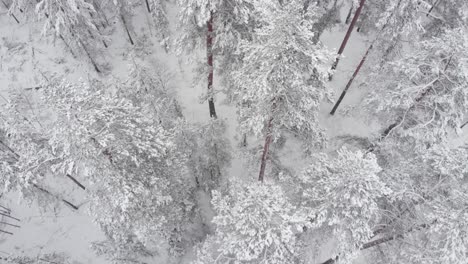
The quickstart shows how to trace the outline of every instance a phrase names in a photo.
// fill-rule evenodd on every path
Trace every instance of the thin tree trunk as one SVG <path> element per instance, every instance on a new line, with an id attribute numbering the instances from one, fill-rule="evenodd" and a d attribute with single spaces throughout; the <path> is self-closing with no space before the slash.
<path id="1" fill-rule="evenodd" d="M 2 224 L 14 227 L 19 228 L 20 228 L 20 226 L 9 223 L 8 222 L 0 221 L 0 224 Z"/>
<path id="2" fill-rule="evenodd" d="M 17 221 L 20 222 L 20 219 L 13 217 L 7 214 L 0 213 L 0 215 L 5 216 L 6 217 Z"/>
<path id="3" fill-rule="evenodd" d="M 11 212 L 11 209 L 8 208 L 4 206 L 0 205 L 0 208 L 2 208 L 7 211 L 10 212 Z"/>
<path id="4" fill-rule="evenodd" d="M 436 6 L 438 4 L 439 0 L 436 0 L 429 10 L 428 11 L 426 15 L 426 16 L 430 16 L 429 15 L 433 10 Z"/>
<path id="5" fill-rule="evenodd" d="M 384 131 L 381 136 L 381 140 L 382 139 L 388 136 L 392 130 L 402 122 L 403 118 L 404 117 L 400 117 L 397 121 L 388 126 Z M 424 91 L 415 99 L 415 103 L 417 103 L 421 101 L 429 92 L 434 84 L 439 80 L 437 79 L 428 85 L 428 86 L 425 91 Z M 445 72 L 447 69 L 452 59 L 453 55 L 449 58 L 449 59 L 444 68 L 443 72 Z M 407 110 L 410 111 L 415 108 L 415 104 L 414 104 Z M 466 123 L 465 124 L 460 127 L 463 128 Z"/>
<path id="6" fill-rule="evenodd" d="M 392 241 L 398 238 L 402 238 L 407 234 L 413 231 L 427 228 L 432 224 L 433 224 L 438 220 L 435 220 L 431 222 L 433 223 L 427 224 L 421 224 L 417 226 L 408 229 L 401 234 L 390 235 L 390 236 L 380 238 L 366 243 L 361 246 L 360 250 L 363 250 L 377 246 L 387 242 Z M 339 258 L 337 255 L 335 258 L 331 258 L 320 264 L 334 264 Z"/>
<path id="7" fill-rule="evenodd" d="M 66 176 L 70 179 L 77 185 L 81 188 L 81 189 L 86 190 L 85 186 L 83 185 L 77 180 L 69 174 L 66 174 Z"/>
<path id="8" fill-rule="evenodd" d="M 242 143 L 240 144 L 244 147 L 247 147 L 247 135 L 245 132 L 243 135 Z"/>
<path id="9" fill-rule="evenodd" d="M 73 57 L 75 58 L 77 57 L 73 51 L 73 50 L 70 46 L 66 41 L 62 35 L 60 34 L 59 33 L 59 38 L 63 41 L 65 45 L 69 50 Z"/>
<path id="10" fill-rule="evenodd" d="M 262 182 L 264 181 L 264 176 L 265 172 L 266 164 L 268 157 L 269 148 L 271 143 L 272 137 L 271 130 L 272 126 L 273 118 L 270 118 L 269 122 L 268 120 L 267 130 L 267 134 L 265 140 L 264 147 L 262 155 L 261 162 L 260 170 L 258 180 Z"/>
<path id="11" fill-rule="evenodd" d="M 344 97 L 346 95 L 347 91 L 356 77 L 365 61 L 369 53 L 372 49 L 375 43 L 380 37 L 380 36 L 384 31 L 389 24 L 390 20 L 393 17 L 394 13 L 393 11 L 390 16 L 388 18 L 386 22 L 380 30 L 377 37 L 375 38 L 369 47 L 364 55 L 350 80 L 348 82 L 339 99 L 335 105 L 330 113 L 332 115 L 333 115 Z M 398 3 L 396 8 L 398 8 L 403 0 L 400 0 Z"/>
<path id="12" fill-rule="evenodd" d="M 151 13 L 151 10 L 150 5 L 148 0 L 145 0 L 146 5 L 148 13 Z"/>
<path id="13" fill-rule="evenodd" d="M 354 6 L 352 1 L 351 6 L 349 10 L 348 14 L 345 20 L 345 24 L 348 25 L 350 21 L 351 16 L 354 9 Z"/>
<path id="14" fill-rule="evenodd" d="M 79 209 L 79 207 L 66 200 L 67 199 L 60 198 L 41 187 L 35 184 L 32 184 L 32 186 L 45 193 L 59 200 L 60 200 L 74 209 L 77 210 Z"/>
<path id="15" fill-rule="evenodd" d="M 96 72 L 101 73 L 101 71 L 97 65 L 97 64 L 93 58 L 90 54 L 83 42 L 80 39 L 79 42 L 86 54 L 90 60 L 90 61 L 94 68 Z"/>
<path id="16" fill-rule="evenodd" d="M 18 154 L 6 144 L 2 141 L 0 139 L 0 145 L 1 145 L 7 149 L 10 153 L 14 155 L 14 156 L 17 161 L 20 157 L 20 155 Z"/>
<path id="17" fill-rule="evenodd" d="M 128 37 L 131 44 L 132 45 L 134 45 L 134 42 L 129 30 L 127 23 L 122 13 L 120 16 L 125 29 Z"/>
<path id="18" fill-rule="evenodd" d="M 373 44 L 371 44 L 355 70 L 352 76 L 348 82 L 345 88 L 342 92 L 338 100 L 335 104 L 331 112 L 330 111 L 330 115 L 334 115 L 337 109 L 341 103 L 348 90 L 352 84 L 355 78 L 358 74 L 368 55 L 370 51 L 373 47 Z"/>
<path id="19" fill-rule="evenodd" d="M 361 0 L 360 3 L 359 7 L 358 7 L 354 16 L 349 26 L 346 34 L 342 42 L 338 52 L 338 55 L 331 69 L 334 70 L 337 68 L 340 58 L 340 57 L 344 50 L 351 35 L 356 23 L 358 18 L 365 3 L 365 0 Z M 329 76 L 329 80 L 332 80 L 333 75 L 331 73 Z"/>
<path id="20" fill-rule="evenodd" d="M 9 211 L 5 211 L 7 210 L 0 209 L 0 213 L 6 214 L 10 215 L 12 213 Z"/>
<path id="21" fill-rule="evenodd" d="M 214 94 L 213 89 L 214 68 L 213 65 L 213 39 L 214 35 L 213 26 L 213 12 L 210 13 L 210 18 L 207 24 L 207 52 L 208 74 L 208 100 L 210 117 L 215 118 L 217 118 L 217 116 L 215 108 L 213 94 Z"/>
<path id="22" fill-rule="evenodd" d="M 92 4 L 99 16 L 100 14 L 104 19 L 102 20 L 106 22 L 105 23 L 101 21 L 102 27 L 105 28 L 109 26 L 109 22 L 107 18 L 104 13 L 103 11 L 102 13 L 102 8 L 100 4 L 99 5 L 99 0 L 97 1 L 92 1 Z"/>
<path id="23" fill-rule="evenodd" d="M 5 233 L 11 235 L 13 235 L 13 233 L 6 231 L 0 229 L 0 232 Z"/>
<path id="24" fill-rule="evenodd" d="M 459 127 L 462 129 L 468 124 L 468 121 L 466 122 Z"/>
<path id="25" fill-rule="evenodd" d="M 19 24 L 20 24 L 19 20 L 17 19 L 15 15 L 11 12 L 10 13 L 9 6 L 3 1 L 5 0 L 1 0 L 3 4 L 7 10 L 7 11 L 11 17 L 13 17 L 15 21 Z"/>

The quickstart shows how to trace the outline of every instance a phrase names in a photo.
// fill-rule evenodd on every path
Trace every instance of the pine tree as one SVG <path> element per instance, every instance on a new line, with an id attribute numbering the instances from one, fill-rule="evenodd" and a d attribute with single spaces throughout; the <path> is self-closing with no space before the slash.
<path id="1" fill-rule="evenodd" d="M 276 2 L 266 4 L 262 3 L 256 3 L 257 17 L 264 21 L 263 25 L 256 30 L 253 41 L 243 43 L 241 50 L 245 55 L 242 66 L 233 74 L 236 84 L 235 96 L 240 105 L 239 114 L 241 131 L 265 137 L 259 180 L 263 180 L 264 170 L 270 144 L 279 137 L 282 131 L 294 131 L 300 136 L 308 139 L 309 146 L 322 146 L 325 140 L 321 129 L 318 125 L 318 108 L 322 99 L 327 93 L 323 83 L 328 73 L 326 63 L 330 61 L 331 55 L 320 43 L 313 45 L 313 22 L 315 18 L 314 8 L 309 8 L 308 13 L 304 14 L 301 3 L 297 1 L 290 1 L 281 5 Z"/>
<path id="2" fill-rule="evenodd" d="M 381 169 L 374 154 L 370 153 L 366 154 L 360 151 L 352 151 L 342 147 L 335 158 L 324 155 L 316 155 L 314 160 L 304 171 L 300 177 L 301 187 L 299 188 L 302 195 L 301 199 L 305 208 L 310 208 L 312 231 L 316 232 L 315 229 L 323 229 L 331 233 L 338 242 L 335 254 L 339 254 L 339 259 L 345 263 L 351 263 L 350 261 L 355 258 L 361 247 L 373 237 L 373 232 L 380 222 L 383 212 L 380 207 L 379 201 L 384 197 L 388 197 L 392 192 L 380 175 Z"/>
<path id="3" fill-rule="evenodd" d="M 379 94 L 379 98 L 369 98 L 366 103 L 379 106 L 373 111 L 395 120 L 391 126 L 387 127 L 382 136 L 386 137 L 397 133 L 401 137 L 406 137 L 416 143 L 435 143 L 444 141 L 452 131 L 459 132 L 464 117 L 468 96 L 465 88 L 468 82 L 466 77 L 467 67 L 465 61 L 465 55 L 468 47 L 465 29 L 460 28 L 448 31 L 442 36 L 421 42 L 416 45 L 413 52 L 388 64 L 384 75 L 379 76 L 382 85 L 378 85 L 371 95 Z M 386 113 L 391 113 L 391 117 Z"/>
<path id="4" fill-rule="evenodd" d="M 300 263 L 297 254 L 301 248 L 301 243 L 297 236 L 302 230 L 302 226 L 307 221 L 304 215 L 297 213 L 297 208 L 290 203 L 280 187 L 270 182 L 260 183 L 239 182 L 231 181 L 226 192 L 214 191 L 212 203 L 217 214 L 212 221 L 216 227 L 215 233 L 207 238 L 197 251 L 197 259 L 194 263 L 200 264 L 217 263 L 257 263 L 262 264 L 271 263 L 275 264 L 290 263 Z"/>

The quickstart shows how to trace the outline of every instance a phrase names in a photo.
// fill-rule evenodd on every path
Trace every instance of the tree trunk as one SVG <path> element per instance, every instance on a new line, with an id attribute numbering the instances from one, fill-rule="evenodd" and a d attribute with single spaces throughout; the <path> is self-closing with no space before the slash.
<path id="1" fill-rule="evenodd" d="M 459 127 L 462 129 L 467 125 L 468 125 L 468 121 L 464 123 Z"/>
<path id="2" fill-rule="evenodd" d="M 373 47 L 373 44 L 371 44 L 355 70 L 352 76 L 348 82 L 345 88 L 342 92 L 338 100 L 335 104 L 331 112 L 330 111 L 330 115 L 334 115 L 337 109 L 341 103 L 348 90 L 352 84 L 355 78 L 359 72 L 367 57 L 370 51 Z"/>
<path id="3" fill-rule="evenodd" d="M 245 132 L 243 135 L 242 143 L 240 144 L 244 147 L 247 147 L 247 135 Z"/>
<path id="4" fill-rule="evenodd" d="M 126 32 L 129 39 L 129 42 L 132 44 L 130 45 L 134 45 L 134 42 L 129 30 L 127 23 L 123 14 L 120 15 L 120 16 L 124 27 Z"/>
<path id="5" fill-rule="evenodd" d="M 11 209 L 8 208 L 4 206 L 0 205 L 0 209 L 1 208 L 9 212 L 11 212 Z"/>
<path id="6" fill-rule="evenodd" d="M 92 4 L 96 11 L 98 15 L 102 16 L 102 18 L 104 18 L 102 22 L 101 20 L 102 27 L 105 28 L 109 26 L 110 25 L 108 20 L 103 11 L 102 12 L 102 8 L 99 2 L 100 2 L 99 0 L 97 1 L 92 1 Z"/>
<path id="7" fill-rule="evenodd" d="M 96 72 L 101 73 L 100 69 L 99 68 L 97 65 L 97 64 L 93 58 L 90 54 L 83 42 L 80 39 L 79 42 L 85 52 L 90 60 L 90 61 L 92 64 Z"/>
<path id="8" fill-rule="evenodd" d="M 353 3 L 351 3 L 351 7 L 350 8 L 347 16 L 345 20 L 345 24 L 348 25 L 350 21 L 351 16 L 354 9 L 354 7 Z"/>
<path id="9" fill-rule="evenodd" d="M 339 61 L 340 57 L 344 50 L 350 37 L 353 30 L 358 19 L 362 9 L 365 3 L 365 0 L 360 0 L 360 4 L 356 11 L 356 12 L 349 26 L 346 34 L 342 42 L 338 52 L 338 55 L 331 69 L 334 70 L 337 68 Z M 329 76 L 329 80 L 332 80 L 333 75 L 331 73 Z"/>
<path id="10" fill-rule="evenodd" d="M 387 242 L 392 241 L 398 238 L 403 238 L 405 235 L 414 231 L 428 228 L 431 224 L 433 224 L 437 222 L 437 220 L 433 220 L 431 223 L 427 224 L 421 224 L 417 226 L 410 228 L 402 233 L 400 234 L 396 234 L 385 237 L 380 238 L 366 243 L 361 246 L 360 250 L 363 250 L 377 246 Z M 335 264 L 339 257 L 337 255 L 335 258 L 331 258 L 320 264 Z"/>
<path id="11" fill-rule="evenodd" d="M 8 218 L 15 220 L 19 222 L 20 220 L 20 219 L 13 217 L 7 214 L 0 213 L 0 215 L 1 215 Z"/>
<path id="12" fill-rule="evenodd" d="M 148 13 L 151 13 L 151 10 L 150 5 L 148 0 L 145 0 L 146 6 Z"/>
<path id="13" fill-rule="evenodd" d="M 217 116 L 214 103 L 213 92 L 213 79 L 214 75 L 213 58 L 213 37 L 214 33 L 213 28 L 213 12 L 210 13 L 210 18 L 207 24 L 207 52 L 208 74 L 208 100 L 210 117 L 215 118 L 217 118 Z"/>
<path id="14" fill-rule="evenodd" d="M 6 225 L 18 228 L 20 228 L 20 226 L 9 223 L 8 222 L 0 221 L 0 224 Z"/>
<path id="15" fill-rule="evenodd" d="M 10 9 L 8 5 L 3 1 L 5 0 L 1 0 L 3 4 L 7 10 L 7 11 L 11 17 L 13 17 L 15 21 L 19 24 L 20 24 L 20 23 L 16 16 L 11 12 L 10 12 L 9 8 Z"/>
<path id="16" fill-rule="evenodd" d="M 428 11 L 426 15 L 427 16 L 431 15 L 430 14 L 436 6 L 438 4 L 439 0 L 436 0 L 429 10 Z"/>
<path id="17" fill-rule="evenodd" d="M 65 199 L 60 198 L 50 192 L 39 186 L 35 184 L 32 184 L 32 186 L 45 193 L 55 198 L 56 199 L 60 200 L 66 204 L 71 207 L 75 210 L 78 210 L 79 208 L 79 207 L 73 204 Z"/>
<path id="18" fill-rule="evenodd" d="M 0 232 L 5 233 L 11 235 L 13 235 L 13 233 L 6 231 L 0 229 Z"/>
<path id="19" fill-rule="evenodd" d="M 59 37 L 63 42 L 70 52 L 73 57 L 73 58 L 77 58 L 77 57 L 70 45 L 68 43 L 60 33 L 59 36 Z"/>
<path id="20" fill-rule="evenodd" d="M 266 162 L 268 158 L 269 147 L 270 147 L 272 137 L 271 132 L 273 118 L 270 118 L 267 128 L 267 135 L 265 139 L 264 147 L 262 155 L 261 162 L 260 170 L 258 180 L 262 182 L 263 182 L 264 178 L 265 170 L 266 166 Z"/>
<path id="21" fill-rule="evenodd" d="M 69 174 L 66 174 L 66 176 L 70 179 L 77 185 L 81 188 L 81 189 L 86 190 L 85 186 L 83 185 L 77 180 Z"/>

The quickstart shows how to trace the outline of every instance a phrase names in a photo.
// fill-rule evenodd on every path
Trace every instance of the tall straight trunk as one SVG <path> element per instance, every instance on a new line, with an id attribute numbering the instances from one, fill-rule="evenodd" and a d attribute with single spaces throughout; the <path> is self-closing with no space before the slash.
<path id="1" fill-rule="evenodd" d="M 148 13 L 151 13 L 151 8 L 148 0 L 145 0 L 146 6 Z"/>
<path id="2" fill-rule="evenodd" d="M 331 69 L 334 70 L 337 68 L 340 58 L 340 57 L 343 52 L 352 33 L 360 14 L 363 7 L 365 3 L 365 0 L 360 0 L 360 4 L 356 11 L 356 12 L 349 26 L 346 34 L 342 42 L 338 52 L 338 55 Z M 333 76 L 330 73 L 329 79 L 331 80 Z"/>
<path id="3" fill-rule="evenodd" d="M 134 42 L 129 30 L 128 25 L 123 14 L 121 14 L 120 17 L 121 17 L 122 23 L 124 27 L 128 37 L 129 39 L 129 43 L 130 41 L 131 45 L 134 45 Z"/>
<path id="4" fill-rule="evenodd" d="M 215 118 L 217 118 L 217 116 L 214 103 L 213 92 L 213 80 L 214 76 L 213 57 L 213 39 L 214 35 L 213 26 L 213 12 L 210 13 L 210 18 L 207 24 L 207 41 L 206 39 L 207 45 L 206 44 L 207 49 L 207 53 L 208 73 L 208 100 L 210 117 Z"/>
<path id="5" fill-rule="evenodd" d="M 268 157 L 269 148 L 271 143 L 272 137 L 271 130 L 272 126 L 273 118 L 270 118 L 269 122 L 268 120 L 267 131 L 267 137 L 266 135 L 264 146 L 262 155 L 261 162 L 260 170 L 258 180 L 262 182 L 263 182 L 264 178 L 266 164 Z"/>
<path id="6" fill-rule="evenodd" d="M 373 44 L 371 44 L 355 70 L 352 76 L 348 82 L 345 88 L 342 92 L 338 100 L 335 104 L 331 112 L 330 111 L 330 115 L 334 115 L 337 109 L 341 103 L 348 90 L 352 84 L 355 78 L 358 74 L 368 55 L 370 51 L 373 47 Z"/>

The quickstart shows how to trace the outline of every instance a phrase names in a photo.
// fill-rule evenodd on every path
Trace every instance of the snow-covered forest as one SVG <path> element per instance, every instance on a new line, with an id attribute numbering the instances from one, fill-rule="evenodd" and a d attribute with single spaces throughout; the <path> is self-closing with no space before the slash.
<path id="1" fill-rule="evenodd" d="M 0 264 L 411 264 L 468 264 L 468 2 L 464 0 L 0 0 Z"/>

